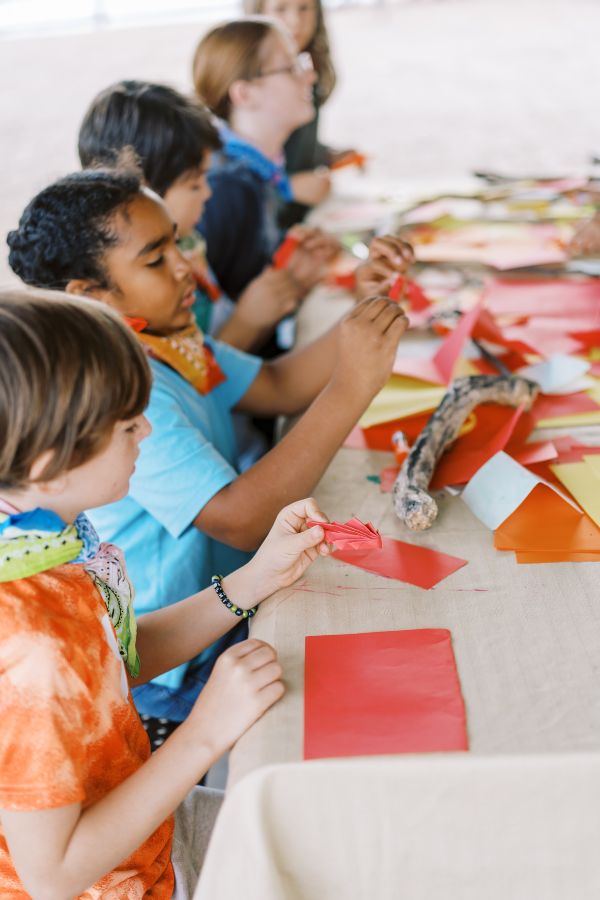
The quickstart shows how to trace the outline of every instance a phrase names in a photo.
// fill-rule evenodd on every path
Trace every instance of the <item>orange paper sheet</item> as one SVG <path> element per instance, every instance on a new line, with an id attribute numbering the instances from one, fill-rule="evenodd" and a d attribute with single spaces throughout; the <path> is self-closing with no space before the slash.
<path id="1" fill-rule="evenodd" d="M 526 551 L 530 553 L 544 553 L 548 555 L 548 561 L 558 561 L 567 553 L 600 553 L 600 529 L 584 514 L 571 506 L 549 487 L 539 483 L 516 510 L 499 526 L 494 535 L 494 546 L 500 550 Z"/>
<path id="2" fill-rule="evenodd" d="M 305 645 L 304 738 L 304 759 L 310 759 L 385 754 L 466 751 L 468 747 L 465 710 L 449 631 L 445 629 L 418 629 L 360 634 L 307 636 Z"/>
<path id="3" fill-rule="evenodd" d="M 429 590 L 442 580 L 467 564 L 467 560 L 455 557 L 432 549 L 411 544 L 388 537 L 382 537 L 382 547 L 365 550 L 357 550 L 347 549 L 334 551 L 332 555 L 335 559 L 384 577 L 391 578 Z"/>

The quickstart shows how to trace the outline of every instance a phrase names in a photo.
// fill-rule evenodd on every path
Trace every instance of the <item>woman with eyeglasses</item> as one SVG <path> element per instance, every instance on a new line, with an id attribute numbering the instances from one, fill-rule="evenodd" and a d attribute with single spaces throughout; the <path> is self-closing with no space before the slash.
<path id="1" fill-rule="evenodd" d="M 208 261 L 219 283 L 234 301 L 251 280 L 271 265 L 272 258 L 284 235 L 277 222 L 277 212 L 282 200 L 291 201 L 295 197 L 284 166 L 284 145 L 294 130 L 312 121 L 314 114 L 312 90 L 316 78 L 309 53 L 298 54 L 292 36 L 274 20 L 262 17 L 247 17 L 216 26 L 202 38 L 196 50 L 193 63 L 193 79 L 197 95 L 219 119 L 223 149 L 214 155 L 208 178 L 212 192 L 199 226 L 206 239 Z M 296 291 L 298 304 L 323 276 L 326 266 L 338 248 L 335 240 L 316 229 L 296 226 L 293 232 L 298 242 L 285 270 Z M 291 345 L 291 335 L 285 321 L 279 325 L 275 340 L 266 340 L 261 352 L 269 356 Z"/>
<path id="2" fill-rule="evenodd" d="M 291 134 L 284 147 L 286 171 L 290 177 L 295 200 L 282 206 L 279 217 L 280 224 L 287 226 L 302 220 L 310 208 L 322 201 L 330 190 L 329 166 L 349 154 L 354 154 L 353 150 L 335 150 L 318 142 L 319 110 L 329 98 L 336 85 L 336 73 L 331 54 L 328 34 L 321 0 L 244 0 L 244 9 L 247 14 L 261 14 L 271 16 L 280 21 L 291 33 L 299 52 L 309 53 L 316 73 L 313 89 L 314 115 L 311 121 L 299 127 Z"/>

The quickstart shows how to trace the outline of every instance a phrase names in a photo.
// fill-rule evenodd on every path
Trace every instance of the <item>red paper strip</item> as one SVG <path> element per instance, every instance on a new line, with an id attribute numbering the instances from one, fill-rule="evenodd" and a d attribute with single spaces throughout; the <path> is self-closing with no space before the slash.
<path id="1" fill-rule="evenodd" d="M 420 312 L 429 308 L 432 304 L 421 288 L 416 282 L 409 280 L 404 291 L 405 277 L 399 274 L 391 287 L 388 293 L 389 298 L 395 301 L 399 301 L 402 297 L 404 292 L 404 298 L 408 301 L 410 309 L 415 312 Z"/>
<path id="2" fill-rule="evenodd" d="M 308 519 L 306 523 L 309 528 L 317 524 L 324 529 L 327 543 L 333 544 L 340 550 L 354 550 L 367 551 L 372 548 L 379 549 L 382 545 L 382 539 L 378 530 L 370 523 L 364 523 L 355 517 L 344 523 L 333 522 L 325 523 Z"/>
<path id="3" fill-rule="evenodd" d="M 367 158 L 364 154 L 354 151 L 338 158 L 329 165 L 330 170 L 334 171 L 349 166 L 356 166 L 362 169 L 365 167 Z"/>
<path id="4" fill-rule="evenodd" d="M 305 642 L 304 759 L 384 754 L 464 751 L 468 749 L 465 710 L 449 631 L 445 629 L 418 629 L 362 634 L 308 636 Z"/>
<path id="5" fill-rule="evenodd" d="M 465 484 L 487 460 L 505 448 L 513 433 L 519 418 L 523 412 L 522 408 L 515 409 L 488 405 L 480 407 L 477 426 L 462 438 L 458 438 L 449 450 L 443 455 L 435 469 L 430 485 L 432 490 L 438 490 L 450 484 Z"/>
<path id="6" fill-rule="evenodd" d="M 292 235 L 287 235 L 285 239 L 274 253 L 272 262 L 275 269 L 284 269 L 288 264 L 290 259 L 300 242 L 298 238 Z"/>
<path id="7" fill-rule="evenodd" d="M 378 575 L 395 579 L 429 590 L 442 580 L 467 564 L 467 560 L 455 557 L 432 549 L 411 544 L 388 537 L 382 537 L 382 548 L 365 551 L 348 549 L 334 551 L 332 555 L 334 558 Z"/>

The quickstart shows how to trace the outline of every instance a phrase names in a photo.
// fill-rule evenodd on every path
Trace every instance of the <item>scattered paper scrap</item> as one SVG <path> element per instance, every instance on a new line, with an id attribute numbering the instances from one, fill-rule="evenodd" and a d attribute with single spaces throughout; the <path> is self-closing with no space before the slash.
<path id="1" fill-rule="evenodd" d="M 600 481 L 593 466 L 589 465 L 584 458 L 582 462 L 561 463 L 550 465 L 552 471 L 593 521 L 600 527 Z"/>
<path id="2" fill-rule="evenodd" d="M 572 392 L 579 390 L 578 386 L 582 377 L 590 368 L 590 363 L 585 360 L 563 354 L 556 354 L 541 362 L 521 369 L 516 374 L 538 383 L 543 394 L 568 393 L 570 386 Z M 589 383 L 583 386 L 588 387 Z"/>
<path id="3" fill-rule="evenodd" d="M 273 256 L 273 267 L 276 269 L 284 269 L 289 264 L 290 259 L 300 242 L 298 238 L 292 235 L 287 235 L 275 252 Z"/>
<path id="4" fill-rule="evenodd" d="M 538 485 L 545 484 L 542 479 L 533 474 L 505 453 L 501 451 L 486 462 L 471 479 L 462 494 L 462 499 L 473 513 L 491 530 L 495 530 L 519 507 Z M 570 503 L 565 496 L 556 494 L 564 505 Z M 546 527 L 542 519 L 537 527 Z M 550 492 L 555 493 L 551 486 L 545 485 Z"/>
<path id="5" fill-rule="evenodd" d="M 468 750 L 465 710 L 449 631 L 444 628 L 356 634 L 307 636 L 305 642 L 304 759 L 386 754 L 462 751 Z"/>
<path id="6" fill-rule="evenodd" d="M 334 551 L 332 556 L 340 561 L 360 568 L 378 575 L 394 579 L 429 590 L 442 580 L 467 564 L 467 560 L 456 557 L 425 547 L 419 546 L 383 536 L 381 548 L 362 550 L 347 549 Z"/>

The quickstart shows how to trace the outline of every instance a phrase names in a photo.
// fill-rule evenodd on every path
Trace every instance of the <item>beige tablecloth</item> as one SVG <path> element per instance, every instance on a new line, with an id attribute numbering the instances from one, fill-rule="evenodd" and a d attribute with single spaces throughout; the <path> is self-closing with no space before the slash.
<path id="1" fill-rule="evenodd" d="M 391 454 L 341 449 L 314 493 L 324 513 L 341 522 L 356 514 L 388 535 L 465 558 L 469 563 L 429 591 L 380 577 L 330 559 L 318 560 L 300 582 L 265 601 L 251 624 L 251 634 L 276 646 L 283 668 L 287 695 L 242 737 L 231 753 L 228 796 L 209 853 L 199 899 L 228 900 L 241 892 L 245 900 L 296 900 L 418 900 L 585 900 L 600 897 L 600 855 L 597 851 L 600 821 L 600 568 L 595 564 L 518 565 L 513 554 L 496 552 L 492 535 L 457 497 L 440 494 L 440 515 L 432 530 L 411 534 L 393 514 L 391 498 L 366 478 L 393 463 Z M 432 627 L 450 629 L 466 708 L 470 750 L 469 754 L 302 763 L 303 731 L 304 637 L 311 635 Z M 314 295 L 300 318 L 300 343 L 320 332 L 349 305 L 342 293 L 325 298 Z"/>
<path id="2" fill-rule="evenodd" d="M 217 823 L 194 900 L 410 900 L 596 900 L 600 895 L 600 756 L 591 755 L 487 757 L 457 756 L 382 758 L 304 763 L 264 768 L 240 781 L 228 796 Z"/>

